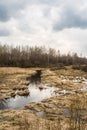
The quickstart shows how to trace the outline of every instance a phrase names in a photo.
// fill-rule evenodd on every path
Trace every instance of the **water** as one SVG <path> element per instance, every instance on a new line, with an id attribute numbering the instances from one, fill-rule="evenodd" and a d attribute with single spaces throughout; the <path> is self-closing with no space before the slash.
<path id="1" fill-rule="evenodd" d="M 44 99 L 52 97 L 58 94 L 55 94 L 55 88 L 53 87 L 51 87 L 47 85 L 42 86 L 44 85 L 41 83 L 41 76 L 42 72 L 41 70 L 37 70 L 35 74 L 34 73 L 31 77 L 27 77 L 26 81 L 27 80 L 30 80 L 31 83 L 28 87 L 28 89 L 30 93 L 28 96 L 19 96 L 17 95 L 13 98 L 12 98 L 5 100 L 1 100 L 0 103 L 0 109 L 23 109 L 26 104 L 33 102 L 39 102 L 43 100 Z"/>
<path id="2" fill-rule="evenodd" d="M 3 100 L 0 104 L 0 109 L 23 109 L 26 104 L 33 102 L 39 102 L 43 100 L 44 99 L 49 98 L 56 95 L 54 91 L 56 89 L 54 87 L 50 87 L 45 85 L 43 89 L 39 88 L 41 84 L 31 84 L 30 83 L 29 88 L 30 95 L 26 97 L 24 96 L 18 96 L 18 95 L 14 97 L 16 98 L 12 98 L 5 100 Z"/>
<path id="3" fill-rule="evenodd" d="M 57 96 L 61 94 L 65 94 L 64 95 L 68 93 L 71 94 L 75 94 L 75 93 L 74 91 L 60 90 L 62 91 L 58 90 L 56 94 L 55 92 L 56 88 L 55 87 L 51 87 L 47 85 L 44 85 L 44 86 L 39 82 L 34 81 L 36 82 L 31 82 L 31 85 L 30 83 L 28 90 L 29 88 L 30 95 L 26 96 L 19 96 L 17 95 L 13 98 L 12 98 L 5 100 L 1 100 L 0 103 L 0 109 L 23 109 L 26 104 L 33 102 L 39 102 L 43 100 L 44 99 L 51 98 L 49 97 Z M 87 80 L 85 80 L 82 88 L 77 91 L 87 91 Z"/>

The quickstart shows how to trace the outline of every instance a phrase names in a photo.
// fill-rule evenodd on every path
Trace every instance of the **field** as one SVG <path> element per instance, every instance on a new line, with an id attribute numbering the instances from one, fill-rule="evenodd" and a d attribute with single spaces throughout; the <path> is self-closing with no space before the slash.
<path id="1" fill-rule="evenodd" d="M 67 67 L 61 69 L 55 68 L 27 68 L 5 67 L 1 67 L 0 70 L 0 130 L 53 130 L 87 130 L 87 72 L 84 72 L 80 70 L 76 70 L 72 69 L 72 66 L 65 66 Z M 26 99 L 27 101 L 22 107 L 20 106 L 21 102 L 25 101 Z M 38 71 L 42 71 L 40 75 L 36 75 Z M 28 100 L 32 99 L 29 97 L 33 97 L 33 100 L 28 103 Z M 41 92 L 43 97 L 39 97 Z M 43 95 L 47 93 L 48 91 L 49 95 Z M 18 103 L 19 107 L 17 105 L 17 101 L 21 101 Z M 39 95 L 35 96 L 38 91 Z M 35 86 L 33 91 L 33 85 Z M 13 106 L 12 104 L 11 100 L 12 102 L 13 100 Z M 11 102 L 10 104 L 9 106 L 9 102 Z M 30 82 L 33 81 L 32 83 Z M 34 91 L 36 92 L 31 92 Z M 37 101 L 35 100 L 38 99 Z"/>

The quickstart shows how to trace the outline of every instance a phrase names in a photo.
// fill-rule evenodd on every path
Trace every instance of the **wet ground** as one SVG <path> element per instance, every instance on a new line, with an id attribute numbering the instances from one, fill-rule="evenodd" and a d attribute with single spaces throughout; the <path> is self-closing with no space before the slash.
<path id="1" fill-rule="evenodd" d="M 33 114 L 37 116 L 36 117 L 50 121 L 54 121 L 58 127 L 60 126 L 59 130 L 80 130 L 87 129 L 87 85 L 87 80 L 85 76 L 81 75 L 81 76 L 66 75 L 60 74 L 59 76 L 56 74 L 60 72 L 58 71 L 55 73 L 49 70 L 45 71 L 38 70 L 31 75 L 32 76 L 27 76 L 26 80 L 29 81 L 29 85 L 27 85 L 27 92 L 29 92 L 29 94 L 25 95 L 18 95 L 19 89 L 16 88 L 14 92 L 15 92 L 16 95 L 7 99 L 4 99 L 0 100 L 0 107 L 2 114 L 0 114 L 4 116 L 0 117 L 1 122 L 3 119 L 8 120 L 6 115 L 7 113 L 4 115 L 4 110 L 8 111 L 10 114 L 10 111 L 15 110 L 16 110 L 15 113 L 16 115 L 16 111 L 20 110 L 21 113 L 25 108 L 26 113 L 27 112 L 35 113 Z M 6 96 L 6 93 L 3 93 L 4 96 Z M 54 130 L 55 126 L 54 127 L 52 130 Z M 23 86 L 22 89 L 24 89 Z"/>
<path id="2" fill-rule="evenodd" d="M 36 71 L 38 72 L 36 73 L 30 77 L 30 80 L 31 82 L 28 87 L 29 95 L 25 96 L 21 96 L 17 95 L 14 97 L 8 99 L 4 99 L 0 100 L 0 108 L 1 110 L 6 109 L 22 109 L 24 108 L 26 104 L 34 102 L 38 103 L 42 101 L 43 99 L 47 99 L 55 96 L 59 96 L 69 94 L 74 94 L 82 92 L 86 92 L 87 90 L 87 80 L 85 78 L 82 80 L 79 78 L 73 79 L 73 81 L 75 84 L 81 82 L 83 83 L 83 87 L 82 88 L 77 90 L 78 91 L 72 90 L 68 90 L 57 88 L 54 86 L 50 86 L 46 84 L 42 84 L 41 81 L 41 73 L 40 71 Z M 66 77 L 63 77 L 63 81 L 66 81 Z M 17 91 L 16 92 L 17 94 Z"/>

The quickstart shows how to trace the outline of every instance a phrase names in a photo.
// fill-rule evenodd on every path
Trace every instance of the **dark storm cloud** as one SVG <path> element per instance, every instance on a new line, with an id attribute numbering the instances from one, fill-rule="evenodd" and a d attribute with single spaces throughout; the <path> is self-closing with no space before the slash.
<path id="1" fill-rule="evenodd" d="M 84 16 L 84 12 L 83 15 L 83 16 L 75 10 L 73 9 L 74 10 L 70 9 L 69 9 L 64 11 L 63 11 L 61 15 L 60 13 L 61 17 L 60 20 L 55 23 L 53 27 L 54 30 L 56 31 L 61 30 L 67 28 L 80 28 L 84 29 L 87 28 L 87 16 L 83 17 Z"/>
<path id="2" fill-rule="evenodd" d="M 9 20 L 9 16 L 7 8 L 4 6 L 0 5 L 0 21 L 4 22 L 8 20 Z"/>
<path id="3" fill-rule="evenodd" d="M 25 0 L 25 3 L 24 0 L 18 1 L 20 0 L 3 0 L 1 1 L 0 2 L 0 21 L 4 22 L 8 21 L 11 17 L 15 17 L 16 13 L 20 10 L 24 8 L 27 3 L 26 4 L 27 0 Z"/>
<path id="4" fill-rule="evenodd" d="M 39 8 L 42 5 L 48 5 L 47 8 L 50 7 L 50 8 L 55 7 L 60 8 L 61 5 L 65 5 L 64 9 L 63 7 L 61 13 L 57 15 L 60 15 L 60 20 L 57 20 L 57 18 L 54 19 L 56 19 L 52 25 L 53 29 L 54 30 L 56 31 L 61 30 L 67 28 L 87 28 L 87 18 L 85 19 L 81 16 L 85 14 L 84 13 L 83 11 L 82 14 L 80 14 L 79 9 L 81 5 L 79 6 L 76 5 L 76 2 L 71 0 L 71 3 L 68 1 L 70 0 L 66 0 L 66 2 L 63 0 L 20 0 L 22 1 L 16 0 L 4 0 L 0 1 L 0 21 L 4 22 L 10 20 L 11 17 L 15 17 L 13 18 L 17 19 L 17 15 L 19 12 L 19 11 L 23 9 L 24 11 L 26 8 L 26 6 L 37 5 Z M 50 13 L 50 11 L 49 9 L 47 13 L 44 9 L 43 15 L 44 14 L 48 14 L 48 15 L 44 17 L 48 17 Z M 78 5 L 80 1 L 78 0 Z M 72 6 L 70 5 L 72 3 Z M 76 8 L 74 7 L 75 5 L 76 7 Z M 86 8 L 85 11 L 86 13 Z M 87 17 L 86 15 L 85 17 Z M 31 13 L 32 15 L 32 12 Z"/>

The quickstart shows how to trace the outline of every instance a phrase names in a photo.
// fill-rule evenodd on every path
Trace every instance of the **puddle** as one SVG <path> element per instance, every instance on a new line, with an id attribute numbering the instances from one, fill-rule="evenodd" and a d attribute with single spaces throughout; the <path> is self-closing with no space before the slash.
<path id="1" fill-rule="evenodd" d="M 87 92 L 87 79 L 84 79 L 83 84 L 83 86 L 80 90 L 80 91 Z"/>
<path id="2" fill-rule="evenodd" d="M 85 86 L 79 90 L 82 90 L 80 91 L 86 92 L 87 90 L 87 86 Z"/>
<path id="3" fill-rule="evenodd" d="M 46 113 L 43 111 L 39 111 L 41 112 L 35 112 L 35 114 L 39 117 L 46 118 Z"/>
<path id="4" fill-rule="evenodd" d="M 37 70 L 35 74 L 34 74 L 29 78 L 27 78 L 28 81 L 29 79 L 31 83 L 30 84 L 28 87 L 30 94 L 27 96 L 19 96 L 17 95 L 13 98 L 12 98 L 5 100 L 1 100 L 0 103 L 0 109 L 23 109 L 26 104 L 33 102 L 39 102 L 43 100 L 44 99 L 52 97 L 57 95 L 55 92 L 55 87 L 51 87 L 47 85 L 43 85 L 41 82 L 41 75 L 42 71 L 41 70 Z"/>
<path id="5" fill-rule="evenodd" d="M 75 92 L 74 91 L 62 90 L 58 92 L 60 93 L 58 94 L 65 94 L 63 95 L 70 94 L 75 94 Z"/>
<path id="6" fill-rule="evenodd" d="M 14 97 L 16 98 L 12 98 L 2 101 L 2 103 L 0 103 L 0 109 L 23 109 L 26 104 L 33 102 L 39 102 L 43 100 L 44 99 L 49 98 L 56 95 L 54 91 L 56 89 L 54 87 L 44 86 L 44 88 L 42 89 L 37 86 L 40 86 L 42 84 L 31 84 L 30 83 L 29 88 L 30 95 L 26 97 L 24 96 L 18 96 L 18 95 Z"/>
<path id="7" fill-rule="evenodd" d="M 75 77 L 77 78 L 73 79 L 73 82 L 76 83 L 87 83 L 87 79 L 86 79 L 83 77 Z"/>
<path id="8" fill-rule="evenodd" d="M 66 117 L 70 117 L 70 112 L 68 108 L 62 108 L 62 112 L 63 112 L 62 116 Z"/>
<path id="9" fill-rule="evenodd" d="M 86 120 L 82 118 L 87 112 L 87 110 L 85 109 L 76 109 L 70 110 L 67 108 L 61 108 L 62 114 L 59 114 L 55 113 L 57 114 L 53 113 L 47 113 L 43 111 L 38 112 L 34 112 L 35 114 L 36 115 L 42 118 L 49 118 L 49 119 L 53 117 L 55 118 L 58 117 L 64 117 L 72 119 L 77 122 L 82 121 L 87 122 Z"/>

